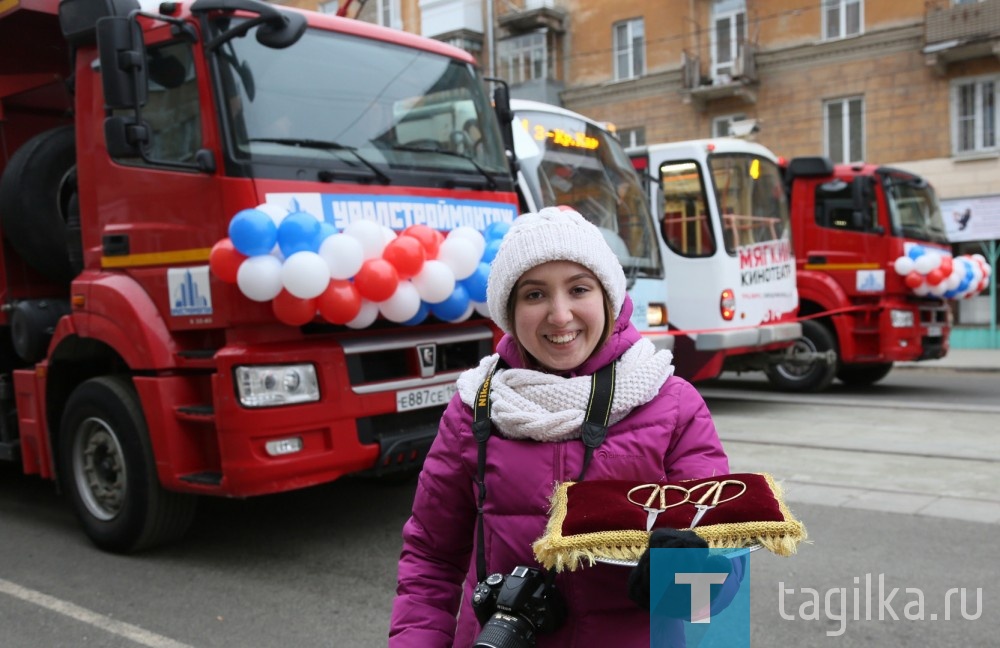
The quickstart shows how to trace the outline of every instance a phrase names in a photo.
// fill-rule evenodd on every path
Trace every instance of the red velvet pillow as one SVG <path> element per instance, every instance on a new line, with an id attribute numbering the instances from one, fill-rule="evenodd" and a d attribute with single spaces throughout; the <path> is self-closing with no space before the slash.
<path id="1" fill-rule="evenodd" d="M 792 555 L 806 535 L 804 525 L 796 520 L 783 502 L 780 488 L 768 473 L 739 473 L 701 479 L 659 483 L 612 480 L 565 482 L 556 487 L 546 533 L 534 545 L 536 557 L 549 569 L 575 569 L 584 558 L 592 565 L 595 560 L 636 561 L 648 545 L 648 523 L 652 522 L 651 529 L 666 527 L 693 530 L 712 547 L 739 548 L 759 545 L 779 555 Z M 692 527 L 699 510 L 699 504 L 703 510 L 696 526 Z"/>

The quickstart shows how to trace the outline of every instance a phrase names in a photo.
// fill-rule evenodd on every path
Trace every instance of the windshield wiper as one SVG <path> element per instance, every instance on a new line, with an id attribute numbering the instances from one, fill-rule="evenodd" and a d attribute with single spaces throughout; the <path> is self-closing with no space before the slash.
<path id="1" fill-rule="evenodd" d="M 489 189 L 497 189 L 496 179 L 472 157 L 458 152 L 438 147 L 434 148 L 423 146 L 393 145 L 390 150 L 409 152 L 425 152 L 436 153 L 453 157 L 457 157 L 468 161 L 487 181 L 487 185 Z"/>
<path id="2" fill-rule="evenodd" d="M 248 142 L 275 143 L 295 147 L 332 151 L 344 151 L 350 153 L 359 161 L 372 172 L 375 178 L 384 184 L 391 184 L 391 178 L 363 156 L 354 147 L 330 141 L 294 138 L 250 138 Z M 330 175 L 334 172 L 325 172 Z"/>

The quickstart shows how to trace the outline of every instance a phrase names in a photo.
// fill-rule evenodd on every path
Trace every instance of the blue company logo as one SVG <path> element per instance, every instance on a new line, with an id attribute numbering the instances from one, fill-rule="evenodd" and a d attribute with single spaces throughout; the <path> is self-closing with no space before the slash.
<path id="1" fill-rule="evenodd" d="M 207 266 L 191 268 L 173 269 L 168 271 L 168 287 L 170 298 L 170 311 L 172 316 L 208 315 L 213 312 L 211 300 L 210 286 Z"/>
<path id="2" fill-rule="evenodd" d="M 691 549 L 653 549 L 651 553 L 650 622 L 651 647 L 662 648 L 750 648 L 750 579 L 749 554 L 747 550 Z"/>

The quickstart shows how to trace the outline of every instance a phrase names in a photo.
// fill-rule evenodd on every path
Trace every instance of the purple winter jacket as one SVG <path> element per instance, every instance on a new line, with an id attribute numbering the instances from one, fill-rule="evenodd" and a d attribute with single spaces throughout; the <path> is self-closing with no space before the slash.
<path id="1" fill-rule="evenodd" d="M 448 405 L 418 481 L 411 518 L 405 524 L 388 645 L 392 648 L 470 647 L 481 629 L 469 602 L 477 578 L 475 560 L 477 493 L 475 483 L 478 447 L 471 431 L 472 411 L 456 394 Z M 585 480 L 614 479 L 653 481 L 689 479 L 729 473 L 728 462 L 705 402 L 689 382 L 670 376 L 655 397 L 609 428 L 605 442 L 594 452 Z M 509 574 L 515 565 L 537 566 L 531 544 L 543 534 L 548 517 L 549 499 L 557 483 L 578 478 L 585 449 L 579 438 L 558 443 L 506 439 L 494 431 L 487 444 L 485 531 L 487 573 Z M 628 567 L 598 564 L 559 574 L 555 582 L 567 603 L 568 619 L 557 632 L 537 635 L 537 647 L 585 647 L 648 648 L 650 614 L 636 606 L 627 596 Z M 627 298 L 609 341 L 573 373 L 587 376 L 622 355 L 641 336 L 629 320 L 633 308 Z M 498 353 L 513 367 L 522 367 L 513 339 L 508 334 L 498 344 Z M 682 633 L 682 623 L 676 622 L 675 633 Z"/>

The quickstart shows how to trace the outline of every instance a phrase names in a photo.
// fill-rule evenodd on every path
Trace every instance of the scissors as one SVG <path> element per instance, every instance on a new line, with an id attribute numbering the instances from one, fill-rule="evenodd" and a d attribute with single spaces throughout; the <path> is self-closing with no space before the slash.
<path id="1" fill-rule="evenodd" d="M 668 509 L 688 502 L 690 494 L 688 488 L 667 484 L 663 485 L 652 483 L 636 486 L 629 490 L 627 495 L 629 502 L 641 507 L 647 512 L 646 531 L 651 531 L 659 514 L 663 513 Z M 670 504 L 666 503 L 666 494 L 668 490 L 673 490 L 683 493 L 684 497 L 679 501 Z M 650 494 L 644 502 L 633 499 L 633 494 L 644 490 L 649 488 Z M 658 496 L 659 507 L 654 507 L 653 505 Z"/>
<path id="2" fill-rule="evenodd" d="M 707 511 L 723 503 L 734 500 L 743 495 L 747 489 L 746 484 L 740 480 L 726 480 L 704 482 L 688 489 L 688 495 L 702 488 L 707 488 L 700 498 L 693 503 L 697 510 L 689 528 L 695 528 Z M 739 487 L 738 491 L 725 498 L 724 496 L 726 487 Z"/>

